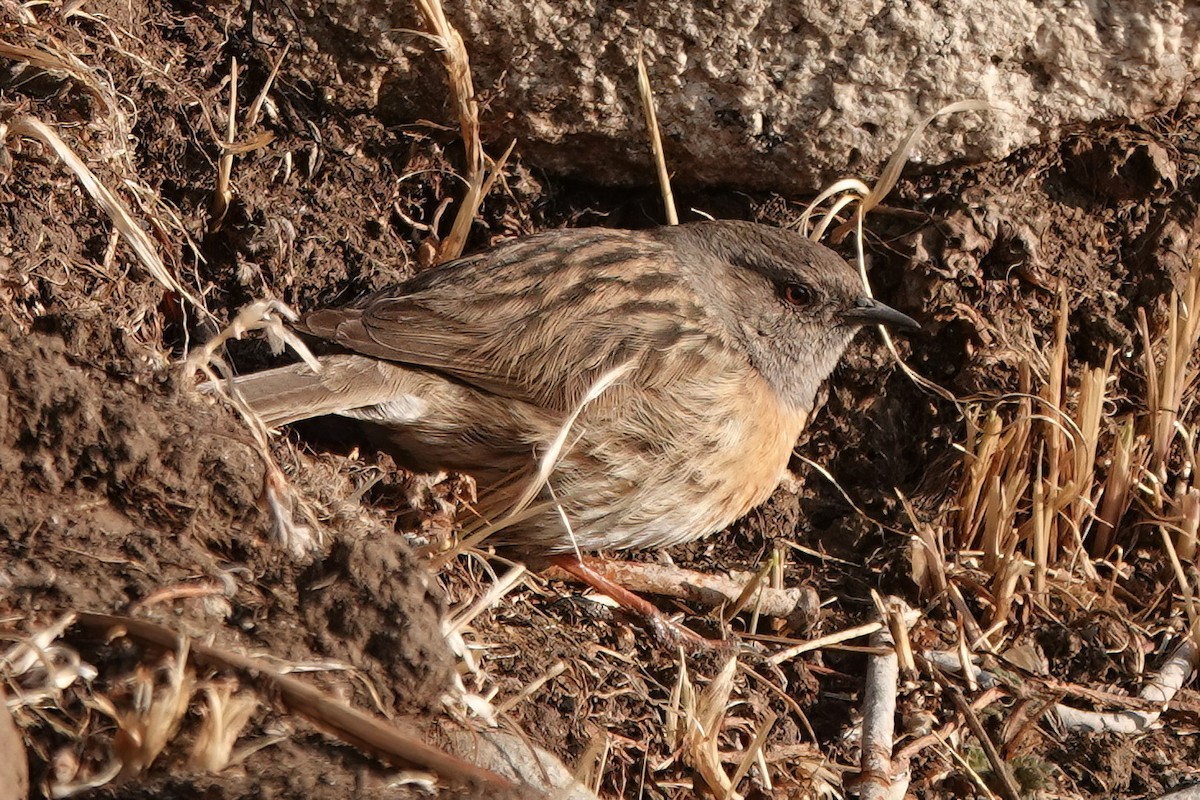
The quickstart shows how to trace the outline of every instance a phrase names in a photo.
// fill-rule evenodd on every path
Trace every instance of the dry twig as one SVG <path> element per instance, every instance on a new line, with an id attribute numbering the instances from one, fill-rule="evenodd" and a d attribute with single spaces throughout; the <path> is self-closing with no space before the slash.
<path id="1" fill-rule="evenodd" d="M 515 788 L 511 781 L 428 745 L 416 737 L 360 711 L 293 677 L 283 674 L 267 663 L 187 639 L 165 627 L 133 618 L 81 612 L 78 616 L 78 625 L 113 636 L 125 636 L 147 645 L 174 651 L 180 642 L 187 642 L 191 660 L 205 667 L 235 672 L 246 683 L 259 686 L 289 709 L 340 739 L 377 755 L 387 762 L 397 766 L 416 766 L 455 782 L 472 783 L 507 790 Z"/>
<path id="2" fill-rule="evenodd" d="M 900 661 L 892 626 L 881 622 L 880 628 L 871 635 L 870 644 L 881 651 L 869 659 L 863 697 L 862 718 L 861 766 L 858 787 L 862 800 L 892 800 L 903 797 L 907 791 L 909 777 L 908 764 L 896 764 L 892 757 L 893 750 L 896 704 L 900 673 Z M 906 631 L 918 619 L 899 598 L 888 598 L 885 604 L 888 618 L 897 617 L 903 620 L 901 627 Z"/>

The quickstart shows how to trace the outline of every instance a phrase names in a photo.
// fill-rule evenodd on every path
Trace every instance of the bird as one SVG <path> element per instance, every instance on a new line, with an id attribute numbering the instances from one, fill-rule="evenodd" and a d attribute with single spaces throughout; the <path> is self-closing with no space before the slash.
<path id="1" fill-rule="evenodd" d="M 833 250 L 795 231 L 747 221 L 709 220 L 643 230 L 596 228 L 558 229 L 504 242 L 482 253 L 437 265 L 342 307 L 314 311 L 301 318 L 297 330 L 332 346 L 316 372 L 304 362 L 236 377 L 233 386 L 270 427 L 332 414 L 370 422 L 381 446 L 416 472 L 454 471 L 474 477 L 479 499 L 470 512 L 491 543 L 528 558 L 549 559 L 577 573 L 584 553 L 670 547 L 718 532 L 767 499 L 782 480 L 797 440 L 812 415 L 819 388 L 834 369 L 858 329 L 871 324 L 916 331 L 918 322 L 867 295 L 859 273 Z"/>

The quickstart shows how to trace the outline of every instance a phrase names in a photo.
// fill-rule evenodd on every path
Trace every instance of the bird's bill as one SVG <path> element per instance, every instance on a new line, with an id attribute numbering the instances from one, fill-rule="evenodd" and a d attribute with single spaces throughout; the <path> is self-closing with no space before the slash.
<path id="1" fill-rule="evenodd" d="M 855 307 L 842 313 L 842 318 L 845 323 L 864 325 L 870 324 L 883 325 L 897 330 L 916 331 L 921 329 L 920 324 L 908 316 L 872 298 L 863 296 L 857 300 Z"/>

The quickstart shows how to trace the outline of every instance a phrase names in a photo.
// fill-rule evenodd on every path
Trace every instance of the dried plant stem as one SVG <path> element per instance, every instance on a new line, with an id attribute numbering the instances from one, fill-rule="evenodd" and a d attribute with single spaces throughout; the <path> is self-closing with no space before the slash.
<path id="1" fill-rule="evenodd" d="M 1109 713 L 1085 711 L 1060 704 L 1054 707 L 1053 712 L 1064 727 L 1075 732 L 1100 732 L 1130 734 L 1145 731 L 1161 717 L 1161 711 L 1132 710 Z M 1148 680 L 1139 693 L 1140 699 L 1160 704 L 1164 709 L 1195 670 L 1200 659 L 1200 648 L 1193 637 L 1187 636 L 1180 644 L 1157 673 Z"/>
<path id="2" fill-rule="evenodd" d="M 1055 704 L 1049 710 L 1066 729 L 1073 732 L 1102 732 L 1122 734 L 1135 734 L 1148 730 L 1160 717 L 1163 709 L 1169 704 L 1200 663 L 1200 647 L 1190 634 L 1184 638 L 1159 670 L 1147 680 L 1136 699 L 1107 695 L 1107 702 L 1115 703 L 1128 702 L 1133 708 L 1118 712 L 1098 712 L 1081 710 L 1065 704 Z M 923 658 L 943 670 L 964 673 L 962 657 L 958 652 L 923 652 Z M 1004 682 L 995 674 L 973 664 L 967 664 L 967 670 L 981 687 L 988 690 L 1005 686 Z M 1060 684 L 1049 684 L 1047 688 L 1063 692 L 1069 690 Z M 1089 689 L 1086 695 L 1091 697 L 1097 693 Z M 1153 704 L 1154 708 L 1143 708 L 1146 703 Z"/>
<path id="3" fill-rule="evenodd" d="M 527 572 L 527 568 L 523 565 L 516 565 L 494 582 L 488 590 L 466 608 L 451 614 L 444 624 L 445 634 L 453 634 L 460 633 L 466 628 L 482 613 L 496 604 L 516 587 Z"/>
<path id="4" fill-rule="evenodd" d="M 238 100 L 238 88 L 239 72 L 237 60 L 235 56 L 231 59 L 229 79 L 229 93 L 225 139 L 223 151 L 218 160 L 217 178 L 209 210 L 209 232 L 214 233 L 220 230 L 234 195 L 230 185 L 234 156 L 230 148 L 237 139 L 237 123 L 236 119 Z"/>
<path id="5" fill-rule="evenodd" d="M 491 184 L 494 176 L 499 172 L 512 149 L 512 145 L 502 158 L 491 167 L 490 176 L 480 137 L 479 110 L 471 75 L 469 56 L 462 37 L 447 19 L 441 0 L 416 0 L 416 4 L 425 21 L 428 31 L 427 35 L 436 45 L 447 74 L 449 87 L 457 108 L 460 131 L 465 151 L 467 193 L 457 213 L 450 233 L 438 247 L 437 261 L 448 261 L 460 256 L 479 207 Z"/>
<path id="6" fill-rule="evenodd" d="M 1132 502 L 1132 490 L 1136 482 L 1134 463 L 1140 464 L 1142 458 L 1134 456 L 1135 442 L 1133 416 L 1127 416 L 1118 427 L 1114 441 L 1112 459 L 1104 485 L 1100 507 L 1092 529 L 1094 533 L 1090 552 L 1095 557 L 1106 558 L 1113 547 L 1117 527 Z"/>
<path id="7" fill-rule="evenodd" d="M 208 314 L 200 300 L 185 289 L 167 269 L 150 237 L 133 217 L 128 208 L 114 193 L 110 191 L 62 139 L 48 126 L 33 117 L 19 117 L 6 126 L 0 123 L 0 143 L 10 135 L 27 136 L 39 140 L 51 148 L 59 158 L 75 175 L 80 184 L 110 218 L 116 229 L 135 252 L 144 268 L 167 289 L 187 301 L 202 314 Z"/>
<path id="8" fill-rule="evenodd" d="M 686 715 L 686 725 L 681 757 L 695 769 L 707 786 L 725 800 L 741 800 L 742 795 L 736 791 L 736 785 L 724 769 L 718 745 L 722 723 L 729 709 L 729 702 L 737 669 L 737 658 L 729 658 L 722 668 L 705 689 L 697 694 L 694 705 Z"/>
<path id="9" fill-rule="evenodd" d="M 1182 518 L 1179 525 L 1178 535 L 1175 547 L 1180 559 L 1191 562 L 1195 560 L 1198 548 L 1198 536 L 1200 536 L 1200 490 L 1193 486 L 1185 488 L 1181 503 Z"/>
<path id="10" fill-rule="evenodd" d="M 872 635 L 884 627 L 884 623 L 876 621 L 853 627 L 794 645 L 774 654 L 768 658 L 768 662 L 775 665 L 781 664 L 791 660 L 807 652 L 818 650 L 852 640 Z"/>
<path id="11" fill-rule="evenodd" d="M 1021 800 L 1021 794 L 1006 763 L 999 753 L 979 720 L 977 714 L 957 687 L 948 685 L 945 688 L 955 705 L 982 748 L 992 768 L 993 774 L 999 778 L 1001 795 L 1007 800 Z"/>
<path id="12" fill-rule="evenodd" d="M 239 338 L 249 331 L 264 330 L 274 346 L 281 347 L 286 343 L 316 372 L 321 372 L 321 364 L 298 336 L 283 324 L 283 320 L 294 321 L 298 316 L 286 305 L 274 300 L 254 302 L 243 308 L 231 323 L 219 334 L 190 354 L 184 365 L 186 374 L 190 375 L 199 370 L 211 380 L 200 387 L 202 391 L 219 393 L 228 398 L 247 426 L 266 469 L 264 477 L 264 492 L 273 520 L 273 538 L 297 559 L 316 553 L 320 545 L 320 531 L 297 523 L 292 516 L 293 495 L 286 477 L 271 454 L 268 429 L 262 418 L 253 410 L 232 381 L 232 371 L 218 354 L 227 340 Z M 230 380 L 221 381 L 215 371 L 219 371 Z"/>
<path id="13" fill-rule="evenodd" d="M 637 61 L 638 86 L 661 194 L 663 199 L 664 211 L 668 225 L 677 225 L 679 221 L 675 205 L 658 123 L 653 94 L 642 51 L 639 49 Z"/>
<path id="14" fill-rule="evenodd" d="M 895 760 L 899 762 L 908 762 L 914 759 L 928 747 L 944 744 L 948 738 L 962 727 L 965 721 L 957 718 L 951 720 L 940 729 L 927 734 L 909 742 L 895 754 Z M 997 686 L 984 691 L 970 703 L 970 708 L 976 712 L 980 711 L 1005 698 L 1008 694 Z"/>

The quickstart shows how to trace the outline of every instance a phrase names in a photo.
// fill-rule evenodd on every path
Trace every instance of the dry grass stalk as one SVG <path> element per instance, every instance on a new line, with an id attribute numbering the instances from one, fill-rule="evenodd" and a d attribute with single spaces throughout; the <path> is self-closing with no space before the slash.
<path id="1" fill-rule="evenodd" d="M 138 619 L 80 612 L 79 623 L 89 629 L 108 632 L 115 631 L 138 642 L 160 648 L 177 648 L 199 665 L 213 669 L 231 671 L 269 692 L 271 697 L 332 735 L 375 754 L 396 766 L 416 766 L 457 782 L 471 783 L 504 791 L 514 789 L 512 782 L 489 770 L 483 769 L 425 743 L 421 739 L 377 718 L 356 709 L 260 660 L 253 659 L 184 638 L 169 629 Z M 143 743 L 132 755 L 144 757 L 150 752 L 144 735 Z M 171 716 L 164 711 L 156 717 L 156 731 L 162 731 L 162 722 Z M 176 662 L 176 670 L 182 670 L 186 666 L 180 656 Z"/>
<path id="2" fill-rule="evenodd" d="M 1200 341 L 1200 256 L 1194 260 L 1182 298 L 1173 298 L 1168 308 L 1166 330 L 1160 341 L 1153 341 L 1145 313 L 1139 309 L 1139 329 L 1143 343 L 1148 415 L 1148 452 L 1143 463 L 1135 466 L 1143 480 L 1140 485 L 1151 517 L 1175 532 L 1174 548 L 1182 558 L 1192 558 L 1197 552 L 1196 531 L 1200 515 L 1197 494 L 1200 490 L 1200 476 L 1196 469 L 1196 451 L 1197 429 L 1184 423 L 1181 417 L 1193 406 L 1200 375 L 1193 356 Z M 1181 455 L 1172 461 L 1173 450 Z M 1155 353 L 1161 353 L 1161 363 Z"/>
<path id="3" fill-rule="evenodd" d="M 1021 795 L 1006 761 L 1002 758 L 974 710 L 958 688 L 949 684 L 944 687 L 983 750 L 994 774 L 998 779 L 1000 792 L 1004 800 L 1021 800 Z"/>
<path id="4" fill-rule="evenodd" d="M 787 618 L 798 614 L 805 618 L 812 618 L 818 610 L 812 591 L 804 587 L 778 588 L 768 585 L 766 579 L 775 566 L 771 559 L 758 573 L 736 573 L 728 575 L 700 572 L 668 564 L 613 560 L 605 564 L 605 574 L 615 582 L 636 593 L 676 598 L 696 607 L 713 608 L 725 605 L 720 617 L 727 623 L 748 606 L 752 609 L 754 617 L 761 616 Z M 542 578 L 578 583 L 578 578 L 557 567 L 551 566 L 541 571 Z"/>
<path id="5" fill-rule="evenodd" d="M 416 4 L 429 29 L 428 38 L 435 44 L 447 73 L 449 86 L 457 108 L 457 114 L 466 154 L 469 180 L 484 167 L 484 155 L 479 136 L 478 104 L 474 92 L 469 58 L 463 39 L 456 29 L 449 23 L 440 0 L 417 0 Z"/>
<path id="6" fill-rule="evenodd" d="M 264 495 L 273 520 L 272 538 L 295 558 L 300 559 L 317 552 L 321 545 L 321 532 L 304 502 L 293 492 L 287 479 L 271 453 L 268 430 L 262 418 L 251 408 L 232 381 L 233 371 L 219 354 L 227 341 L 240 338 L 248 332 L 260 330 L 265 332 L 273 350 L 278 352 L 286 343 L 317 373 L 322 369 L 321 364 L 298 336 L 286 327 L 284 320 L 295 321 L 299 316 L 282 302 L 264 299 L 247 305 L 228 326 L 204 345 L 190 354 L 184 364 L 185 374 L 203 373 L 210 379 L 201 389 L 218 393 L 230 401 L 250 430 L 257 450 L 266 468 L 264 478 Z M 313 523 L 312 527 L 299 523 L 293 516 L 293 507 L 298 507 Z"/>
<path id="7" fill-rule="evenodd" d="M 946 557 L 944 541 L 944 530 L 933 525 L 921 521 L 907 497 L 897 491 L 897 494 L 916 533 L 910 537 L 909 551 L 912 577 L 918 588 L 920 595 L 925 598 L 943 596 L 948 586 L 946 571 Z"/>
<path id="8" fill-rule="evenodd" d="M 109 697 L 98 695 L 91 700 L 97 709 L 109 716 L 117 723 L 118 729 L 113 740 L 113 750 L 122 767 L 120 773 L 124 777 L 136 776 L 148 769 L 178 732 L 196 686 L 195 674 L 188 666 L 189 641 L 179 636 L 175 644 L 175 650 L 169 654 L 160 670 L 152 670 L 140 664 L 133 679 L 131 708 L 119 708 Z M 165 673 L 165 681 L 160 687 L 156 674 L 160 671 Z"/>
<path id="9" fill-rule="evenodd" d="M 883 622 L 871 622 L 794 645 L 772 655 L 767 659 L 768 663 L 778 665 L 795 658 L 805 653 L 825 648 L 858 638 L 873 635 L 885 626 Z"/>
<path id="10" fill-rule="evenodd" d="M 975 444 L 970 451 L 965 451 L 967 456 L 964 478 L 961 483 L 959 500 L 957 545 L 961 548 L 970 549 L 976 546 L 987 516 L 981 508 L 986 488 L 989 492 L 986 496 L 991 501 L 993 491 L 998 491 L 999 487 L 991 485 L 999 478 L 991 474 L 996 454 L 1002 443 L 1003 422 L 997 412 L 993 410 L 986 414 L 981 426 L 977 413 L 966 416 L 967 440 Z M 994 531 L 984 550 L 992 568 L 999 555 Z"/>
<path id="11" fill-rule="evenodd" d="M 1177 541 L 1175 546 L 1180 558 L 1190 562 L 1195 561 L 1197 553 L 1198 534 L 1200 536 L 1200 490 L 1193 486 L 1188 486 L 1185 491 L 1182 500 L 1182 518 L 1179 524 Z"/>
<path id="12" fill-rule="evenodd" d="M 758 617 L 762 610 L 767 592 L 773 588 L 768 583 L 776 572 L 776 566 L 780 557 L 780 551 L 774 550 L 763 566 L 751 576 L 739 593 L 735 595 L 722 611 L 721 617 L 724 622 L 729 623 L 744 609 L 751 599 L 755 600 L 749 631 L 753 632 L 756 628 Z M 792 603 L 792 610 L 796 604 Z"/>
<path id="13" fill-rule="evenodd" d="M 488 590 L 465 608 L 451 613 L 443 624 L 444 633 L 448 635 L 460 633 L 466 628 L 482 613 L 495 605 L 517 587 L 528 571 L 525 565 L 519 564 L 512 567 L 505 575 L 494 582 Z"/>
<path id="14" fill-rule="evenodd" d="M 1101 502 L 1091 529 L 1091 553 L 1094 557 L 1107 558 L 1113 546 L 1118 525 L 1133 502 L 1133 490 L 1136 486 L 1138 476 L 1135 472 L 1135 463 L 1139 471 L 1147 456 L 1146 450 L 1147 442 L 1146 437 L 1136 437 L 1133 416 L 1128 414 L 1118 425 L 1113 441 L 1113 452 L 1102 491 Z"/>
<path id="15" fill-rule="evenodd" d="M 652 90 L 642 51 L 639 47 L 637 59 L 638 88 L 657 174 L 657 178 L 663 200 L 664 210 L 668 225 L 677 225 L 679 222 L 670 182 L 670 177 L 665 158 Z"/>
<path id="16" fill-rule="evenodd" d="M 496 708 L 496 714 L 501 715 L 505 714 L 530 697 L 536 694 L 543 685 L 563 674 L 567 670 L 566 662 L 558 661 L 548 670 L 522 687 L 516 694 L 499 704 Z"/>
<path id="17" fill-rule="evenodd" d="M 201 301 L 185 289 L 166 267 L 150 237 L 134 218 L 125 204 L 107 187 L 100 180 L 62 139 L 48 126 L 36 118 L 20 117 L 6 125 L 0 124 L 0 142 L 11 136 L 26 136 L 37 140 L 48 146 L 75 175 L 81 185 L 112 221 L 116 230 L 134 251 L 145 270 L 169 291 L 186 300 L 202 313 L 208 314 Z"/>
<path id="18" fill-rule="evenodd" d="M 770 711 L 755 730 L 754 735 L 730 781 L 730 786 L 723 796 L 723 800 L 730 800 L 734 795 L 734 789 L 746 775 L 750 767 L 757 763 L 760 768 L 760 773 L 763 777 L 765 791 L 770 792 L 772 788 L 770 778 L 770 774 L 763 757 L 763 748 L 771 730 L 778 719 L 778 714 Z"/>
<path id="19" fill-rule="evenodd" d="M 239 687 L 236 681 L 207 681 L 201 690 L 205 700 L 204 711 L 189 761 L 193 767 L 212 773 L 219 772 L 238 759 L 234 756 L 233 749 L 243 729 L 257 710 L 260 702 L 251 693 L 238 691 Z"/>
<path id="20" fill-rule="evenodd" d="M 909 676 L 916 674 L 916 665 L 909 631 L 918 619 L 913 610 L 903 601 L 896 598 L 888 598 L 885 602 L 876 596 L 875 599 L 884 613 L 902 674 Z"/>
<path id="21" fill-rule="evenodd" d="M 230 185 L 234 154 L 225 148 L 218 160 L 217 179 L 209 209 L 209 233 L 215 233 L 220 229 L 233 197 L 233 192 Z M 225 142 L 231 145 L 237 138 L 237 113 L 239 69 L 236 57 L 231 59 L 228 84 L 229 88 Z"/>
<path id="22" fill-rule="evenodd" d="M 707 787 L 725 800 L 738 800 L 742 798 L 731 778 L 725 771 L 719 749 L 719 739 L 724 719 L 727 712 L 737 669 L 737 658 L 730 658 L 702 692 L 695 694 L 695 704 L 683 706 L 683 740 L 681 744 L 681 754 L 684 761 L 695 769 Z"/>
<path id="23" fill-rule="evenodd" d="M 864 224 L 866 214 L 882 202 L 894 187 L 917 141 L 931 123 L 942 116 L 971 111 L 995 111 L 1011 109 L 1007 104 L 975 100 L 968 100 L 949 104 L 939 109 L 918 123 L 896 149 L 873 187 L 857 179 L 844 179 L 836 182 L 818 195 L 805 209 L 798 224 L 799 230 L 815 240 L 820 239 L 848 208 L 853 210 L 849 218 L 841 222 L 832 234 L 832 239 L 839 243 L 849 231 L 854 230 L 858 264 L 866 292 L 870 297 L 871 291 L 866 269 L 864 246 Z M 949 391 L 914 371 L 900 356 L 889 333 L 882 325 L 879 330 L 887 347 L 906 375 L 918 385 L 947 400 L 957 403 L 957 398 Z M 828 201 L 830 207 L 822 209 Z"/>
<path id="24" fill-rule="evenodd" d="M 488 537 L 495 533 L 545 511 L 550 508 L 557 508 L 566 529 L 574 541 L 570 520 L 553 498 L 554 492 L 550 480 L 559 461 L 574 444 L 571 433 L 579 416 L 586 407 L 619 382 L 635 365 L 629 361 L 605 371 L 589 386 L 588 390 L 566 417 L 544 453 L 539 457 L 536 470 L 532 476 L 516 476 L 524 485 L 514 500 L 498 494 L 498 507 L 478 508 L 479 520 L 472 524 L 464 525 L 458 545 L 434 561 L 435 569 L 451 560 L 459 553 L 478 546 Z M 552 496 L 551 500 L 542 499 L 535 502 L 545 492 Z M 581 555 L 577 547 L 575 555 Z"/>
<path id="25" fill-rule="evenodd" d="M 611 750 L 611 743 L 608 736 L 598 732 L 591 740 L 583 755 L 579 760 L 573 780 L 579 787 L 586 787 L 595 798 L 600 798 L 600 788 Z M 552 795 L 555 799 L 568 796 L 565 790 Z M 570 799 L 573 800 L 591 800 L 588 796 Z"/>
<path id="26" fill-rule="evenodd" d="M 127 132 L 117 95 L 110 82 L 102 78 L 101 72 L 87 65 L 73 52 L 54 37 L 43 31 L 44 40 L 34 47 L 28 47 L 0 39 L 0 58 L 28 65 L 34 69 L 68 77 L 102 106 L 101 111 L 106 119 L 115 122 L 114 129 L 117 134 Z M 35 18 L 25 24 L 32 28 L 38 24 Z"/>
<path id="27" fill-rule="evenodd" d="M 1024 363 L 1019 372 L 1020 391 L 987 409 L 971 408 L 968 415 L 968 444 L 957 510 L 953 520 L 955 545 L 960 552 L 978 549 L 982 554 L 981 566 L 988 576 L 993 601 L 988 627 L 1004 626 L 1023 582 L 1031 575 L 1034 593 L 1048 592 L 1050 572 L 1066 557 L 1075 552 L 1096 523 L 1102 493 L 1097 475 L 1103 437 L 1111 427 L 1105 420 L 1108 386 L 1113 377 L 1112 354 L 1103 365 L 1083 371 L 1073 392 L 1067 362 L 1067 309 L 1065 297 L 1061 299 L 1053 338 L 1046 360 L 1048 373 L 1035 395 L 1031 369 Z M 1116 475 L 1110 470 L 1108 512 L 1113 515 L 1128 505 L 1130 472 L 1119 463 Z M 1099 582 L 1089 561 L 1076 564 L 1090 581 Z M 1002 416 L 1005 406 L 1015 409 Z"/>
<path id="28" fill-rule="evenodd" d="M 515 146 L 514 141 L 499 160 L 490 164 L 481 144 L 478 105 L 473 87 L 469 58 L 463 39 L 456 29 L 449 23 L 440 0 L 415 0 L 428 29 L 426 35 L 435 45 L 447 74 L 449 87 L 457 108 L 460 132 L 464 145 L 466 168 L 465 178 L 468 188 L 448 236 L 438 245 L 436 257 L 437 262 L 451 260 L 460 256 L 479 207 Z"/>
<path id="29" fill-rule="evenodd" d="M 680 742 L 682 736 L 681 732 L 685 716 L 684 709 L 694 709 L 695 703 L 695 694 L 689 677 L 685 653 L 680 648 L 677 661 L 679 669 L 669 697 L 668 703 L 664 711 L 664 733 L 667 741 L 673 744 Z"/>
<path id="30" fill-rule="evenodd" d="M 272 141 L 273 137 L 268 131 L 261 132 L 248 141 L 239 144 L 237 118 L 239 82 L 239 65 L 236 57 L 231 59 L 229 78 L 229 97 L 226 112 L 226 129 L 224 139 L 218 142 L 221 153 L 218 159 L 216 183 L 209 208 L 209 233 L 219 232 L 233 198 L 232 173 L 235 156 L 259 149 Z M 273 67 L 263 86 L 246 113 L 245 127 L 252 130 L 258 123 L 269 92 L 288 51 L 286 46 Z"/>

